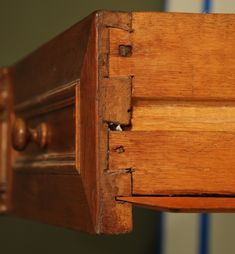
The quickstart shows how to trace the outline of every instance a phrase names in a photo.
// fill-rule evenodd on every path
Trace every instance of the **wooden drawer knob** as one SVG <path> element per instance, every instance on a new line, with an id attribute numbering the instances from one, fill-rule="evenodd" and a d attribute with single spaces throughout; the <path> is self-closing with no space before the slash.
<path id="1" fill-rule="evenodd" d="M 14 124 L 12 132 L 12 145 L 14 149 L 18 151 L 22 151 L 26 148 L 30 141 L 32 141 L 39 145 L 41 148 L 45 148 L 47 144 L 48 132 L 46 123 L 40 123 L 35 129 L 29 128 L 29 127 L 24 119 L 20 118 L 16 118 Z"/>

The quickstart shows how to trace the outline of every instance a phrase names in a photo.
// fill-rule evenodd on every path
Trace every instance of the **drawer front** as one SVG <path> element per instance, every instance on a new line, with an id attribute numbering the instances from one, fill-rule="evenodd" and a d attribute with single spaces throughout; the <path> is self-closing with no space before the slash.
<path id="1" fill-rule="evenodd" d="M 32 173 L 35 171 L 52 171 L 55 173 L 63 173 L 59 170 L 65 170 L 65 173 L 77 169 L 79 172 L 79 113 L 80 109 L 79 102 L 79 81 L 75 81 L 56 89 L 40 95 L 15 106 L 16 118 L 23 118 L 29 129 L 35 129 L 43 123 L 46 127 L 46 143 L 44 147 L 39 147 L 41 146 L 34 142 L 29 142 L 26 148 L 19 155 L 14 165 L 14 169 L 20 171 L 27 171 Z"/>

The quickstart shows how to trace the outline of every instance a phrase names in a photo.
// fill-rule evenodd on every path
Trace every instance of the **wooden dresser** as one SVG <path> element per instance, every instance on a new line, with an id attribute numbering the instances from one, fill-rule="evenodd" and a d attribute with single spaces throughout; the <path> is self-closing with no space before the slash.
<path id="1" fill-rule="evenodd" d="M 196 14 L 145 12 L 113 12 L 99 11 L 92 14 L 14 65 L 1 69 L 0 81 L 0 213 L 11 214 L 92 233 L 117 234 L 132 231 L 132 205 L 138 205 L 163 211 L 194 212 L 235 212 L 235 14 Z"/>

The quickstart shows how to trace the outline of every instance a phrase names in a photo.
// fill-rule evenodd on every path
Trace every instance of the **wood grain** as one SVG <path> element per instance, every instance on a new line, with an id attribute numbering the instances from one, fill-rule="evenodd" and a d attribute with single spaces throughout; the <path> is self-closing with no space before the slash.
<path id="1" fill-rule="evenodd" d="M 234 90 L 235 79 L 234 75 L 235 69 L 235 53 L 234 49 L 235 33 L 235 15 L 219 14 L 201 14 L 134 12 L 132 22 L 133 33 L 126 35 L 122 30 L 110 30 L 110 61 L 109 70 L 110 76 L 124 76 L 133 75 L 133 97 L 156 98 L 186 98 L 231 99 L 235 98 Z M 122 44 L 132 45 L 133 49 L 133 53 L 131 57 L 122 57 L 118 55 L 118 46 Z"/>
<path id="2" fill-rule="evenodd" d="M 234 185 L 235 163 L 232 155 L 235 143 L 234 133 L 235 123 L 234 113 L 235 85 L 235 53 L 233 45 L 235 40 L 234 15 L 166 13 L 143 13 L 133 12 L 132 17 L 132 33 L 127 33 L 117 29 L 110 29 L 110 41 L 109 74 L 111 78 L 115 76 L 132 76 L 132 114 L 131 125 L 122 132 L 116 132 L 110 131 L 109 140 L 109 170 L 132 171 L 132 195 L 144 196 L 155 195 L 224 195 L 233 196 L 235 192 Z M 193 203 L 196 199 L 163 199 L 158 199 L 143 197 L 129 197 L 130 203 L 139 204 L 144 203 L 148 206 L 172 210 L 176 209 L 198 211 L 206 209 L 214 211 L 222 210 L 222 203 L 213 203 L 209 206 L 201 199 Z M 132 47 L 132 54 L 126 56 L 120 55 L 119 49 L 121 45 Z M 224 206 L 226 211 L 233 208 L 233 202 Z"/>
<path id="3" fill-rule="evenodd" d="M 132 131 L 142 131 L 140 130 L 149 131 L 163 130 L 182 131 L 235 131 L 235 104 L 232 102 L 219 102 L 197 101 L 146 101 L 138 100 L 133 102 L 132 111 Z"/>
<path id="4" fill-rule="evenodd" d="M 133 204 L 134 205 L 152 209 L 159 211 L 168 212 L 225 212 L 235 212 L 235 198 L 229 197 L 231 198 L 219 197 L 149 197 L 145 196 L 141 197 L 137 197 L 117 197 L 117 200 Z"/>
<path id="5" fill-rule="evenodd" d="M 99 147 L 99 153 L 97 154 L 100 185 L 99 194 L 100 192 L 99 223 L 99 230 L 104 233 L 113 234 L 130 232 L 132 229 L 132 206 L 129 204 L 123 204 L 116 202 L 115 197 L 118 195 L 131 195 L 131 176 L 130 172 L 126 172 L 120 171 L 110 172 L 108 166 L 108 130 L 109 132 L 108 123 L 111 122 L 123 124 L 130 123 L 130 112 L 128 112 L 131 100 L 130 95 L 131 81 L 132 81 L 130 77 L 116 77 L 110 78 L 109 73 L 109 64 L 110 44 L 109 32 L 113 29 L 122 30 L 128 34 L 131 32 L 131 13 L 119 12 L 100 12 L 98 15 L 99 22 L 98 29 L 98 47 L 99 45 L 98 54 L 98 78 L 99 91 L 98 96 L 99 99 L 98 112 L 99 119 L 98 124 L 98 133 L 97 135 Z M 118 94 L 110 90 L 110 84 Z M 110 107 L 114 106 L 117 111 Z M 105 104 L 108 103 L 109 107 Z M 123 97 L 118 97 L 123 95 Z"/>
<path id="6" fill-rule="evenodd" d="M 102 80 L 103 86 L 104 88 L 102 92 L 104 94 L 100 95 L 104 98 L 103 107 L 103 120 L 109 123 L 121 124 L 126 125 L 130 124 L 131 114 L 131 81 L 132 83 L 131 77 L 119 77 L 117 78 L 111 78 L 113 79 L 107 78 Z"/>
<path id="7" fill-rule="evenodd" d="M 177 199 L 157 199 L 156 195 L 200 195 L 235 196 L 235 161 L 234 157 L 235 137 L 235 92 L 235 53 L 233 44 L 235 40 L 234 15 L 153 13 L 132 13 L 99 11 L 91 15 L 11 67 L 9 72 L 15 95 L 14 101 L 16 114 L 25 116 L 32 128 L 44 119 L 49 123 L 51 132 L 49 145 L 43 153 L 32 146 L 23 154 L 19 154 L 7 188 L 12 191 L 10 206 L 11 214 L 43 221 L 92 233 L 116 234 L 129 232 L 132 228 L 132 204 L 161 209 L 188 211 L 209 211 L 234 209 L 233 199 L 229 198 L 230 205 L 223 199 L 198 199 L 181 197 Z M 124 132 L 110 131 L 109 123 L 121 124 Z M 120 46 L 131 49 L 128 54 L 120 52 Z M 3 134 L 3 125 L 0 124 L 0 130 Z M 0 100 L 0 109 L 4 104 Z"/>
<path id="8" fill-rule="evenodd" d="M 29 170 L 40 168 L 42 172 L 53 167 L 59 170 L 60 166 L 65 169 L 66 162 L 69 169 L 73 163 L 74 168 L 78 168 L 80 165 L 79 156 L 77 157 L 75 153 L 76 146 L 75 133 L 75 115 L 76 107 L 75 98 L 78 82 L 76 81 L 58 88 L 51 91 L 49 90 L 44 94 L 39 95 L 15 106 L 16 115 L 24 118 L 30 128 L 34 128 L 43 122 L 47 125 L 48 131 L 48 141 L 46 147 L 42 148 L 32 142 L 28 146 L 23 152 L 21 152 L 19 157 L 15 162 L 13 168 L 22 171 L 26 168 Z M 79 127 L 77 125 L 77 131 L 79 131 Z M 79 122 L 79 113 L 77 116 Z"/>
<path id="9" fill-rule="evenodd" d="M 33 127 L 42 121 L 46 121 L 50 128 L 50 141 L 46 150 L 40 151 L 32 145 L 23 153 L 19 155 L 14 165 L 12 199 L 12 214 L 39 220 L 88 232 L 114 234 L 128 232 L 132 229 L 131 205 L 116 203 L 115 195 L 130 195 L 131 187 L 131 173 L 125 172 L 107 173 L 107 160 L 108 144 L 107 140 L 108 126 L 108 120 L 115 122 L 116 112 L 109 114 L 107 120 L 103 110 L 106 102 L 108 108 L 112 102 L 120 99 L 104 81 L 109 79 L 109 75 L 104 71 L 108 69 L 108 62 L 101 61 L 102 58 L 108 60 L 109 48 L 109 28 L 123 29 L 129 34 L 131 22 L 131 14 L 122 12 L 106 12 L 100 11 L 93 14 L 43 46 L 10 68 L 11 76 L 14 88 L 16 113 L 25 117 L 29 125 Z M 130 77 L 117 78 L 120 82 L 111 82 L 112 88 L 124 96 L 117 105 L 116 111 L 122 108 L 125 116 L 117 112 L 118 122 L 130 123 L 131 81 Z M 107 94 L 102 94 L 106 87 Z M 76 171 L 75 166 L 81 170 Z M 125 106 L 121 104 L 126 101 Z M 127 99 L 123 98 L 128 95 Z"/>
<path id="10" fill-rule="evenodd" d="M 149 195 L 178 195 L 176 194 L 191 195 L 213 194 L 222 195 L 235 195 L 235 162 L 234 158 L 235 134 L 231 132 L 222 132 L 170 131 L 126 131 L 124 132 L 110 132 L 110 149 L 109 166 L 111 170 L 124 169 L 133 169 L 132 178 L 133 182 L 132 191 L 133 194 Z M 121 153 L 118 148 L 122 147 Z"/>
<path id="11" fill-rule="evenodd" d="M 75 168 L 80 166 L 80 154 L 78 150 L 83 143 L 79 142 L 81 136 L 80 127 L 80 116 L 81 104 L 78 88 L 78 81 L 81 75 L 81 70 L 85 64 L 84 57 L 87 52 L 88 42 L 95 46 L 95 40 L 91 36 L 91 27 L 95 28 L 95 15 L 93 14 L 43 46 L 35 52 L 13 66 L 10 71 L 15 97 L 15 107 L 17 115 L 21 115 L 27 119 L 29 124 L 33 127 L 42 121 L 47 121 L 49 128 L 49 143 L 47 149 L 42 151 L 32 145 L 22 154 L 18 155 L 17 161 L 14 165 L 15 169 L 13 173 L 11 204 L 11 214 L 43 221 L 49 223 L 93 233 L 96 232 L 97 222 L 93 219 L 97 202 L 90 206 L 89 198 L 82 177 Z M 91 147 L 90 154 L 95 155 Z M 81 85 L 89 87 L 89 83 Z M 96 128 L 94 124 L 92 131 Z"/>
<path id="12" fill-rule="evenodd" d="M 86 198 L 82 184 L 81 177 L 74 171 L 74 175 L 66 175 L 66 173 L 60 175 L 50 174 L 42 174 L 15 172 L 13 179 L 13 190 L 12 197 L 13 209 L 11 214 L 31 219 L 43 221 L 47 223 L 54 224 L 69 228 L 77 229 L 88 232 L 93 232 L 94 225 L 92 225 L 90 210 L 86 201 Z"/>

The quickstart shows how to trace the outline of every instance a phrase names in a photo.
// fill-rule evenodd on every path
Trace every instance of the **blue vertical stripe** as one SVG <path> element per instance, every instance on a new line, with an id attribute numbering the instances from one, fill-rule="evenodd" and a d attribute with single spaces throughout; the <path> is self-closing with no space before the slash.
<path id="1" fill-rule="evenodd" d="M 200 215 L 200 229 L 199 242 L 200 240 L 199 247 L 199 254 L 208 254 L 209 252 L 209 232 L 210 218 L 209 214 L 208 214 L 205 213 Z"/>
<path id="2" fill-rule="evenodd" d="M 209 13 L 211 11 L 212 1 L 213 0 L 203 0 L 203 12 L 205 13 Z"/>

